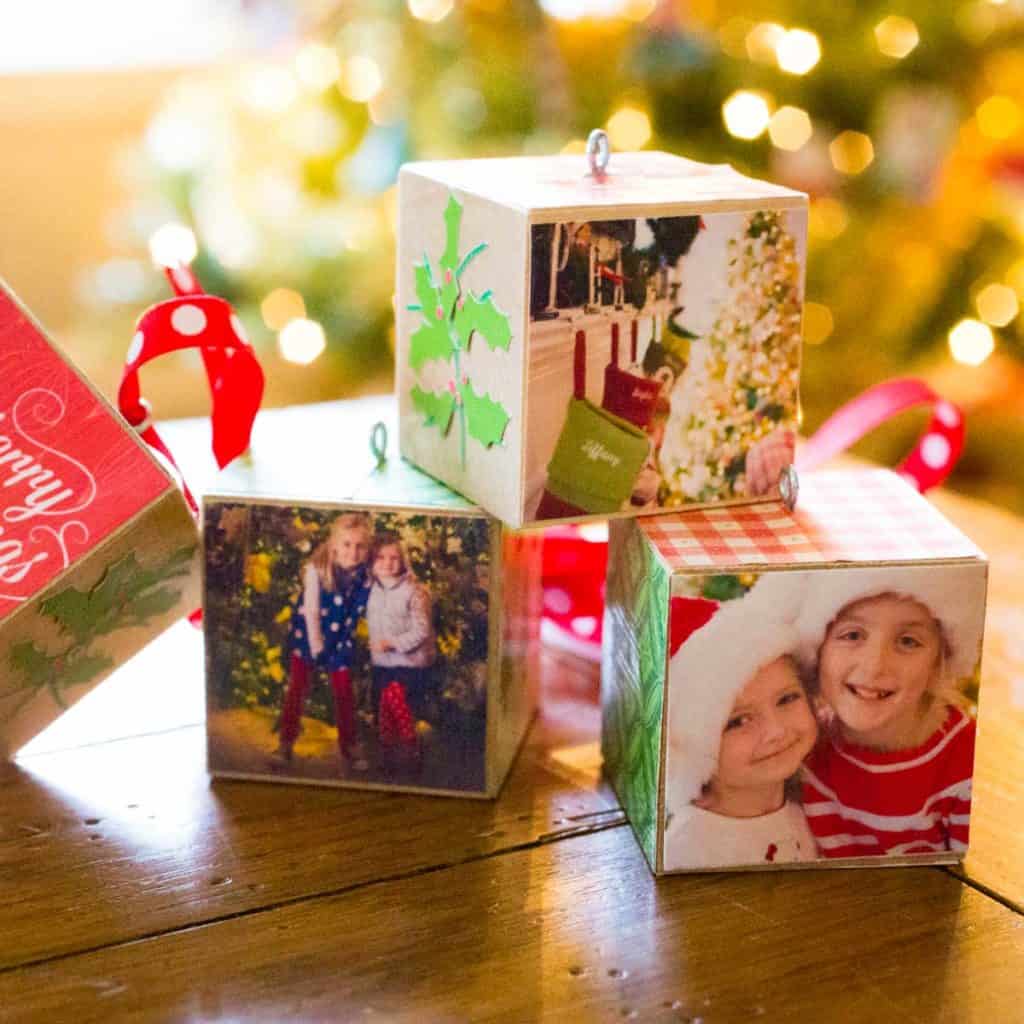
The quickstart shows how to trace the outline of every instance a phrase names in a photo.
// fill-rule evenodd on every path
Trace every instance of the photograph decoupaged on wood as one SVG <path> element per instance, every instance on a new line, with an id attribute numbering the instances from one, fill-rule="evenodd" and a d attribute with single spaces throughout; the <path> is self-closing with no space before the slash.
<path id="1" fill-rule="evenodd" d="M 678 648 L 669 660 L 663 849 L 664 870 L 832 861 L 853 858 L 900 858 L 900 862 L 955 859 L 966 851 L 969 833 L 978 678 L 985 604 L 985 567 L 977 564 L 812 570 L 673 578 L 671 634 Z"/>
<path id="2" fill-rule="evenodd" d="M 473 792 L 484 791 L 490 602 L 491 530 L 487 519 L 382 510 L 344 510 L 225 502 L 206 506 L 206 610 L 209 764 L 212 773 L 327 783 L 393 785 L 403 788 Z"/>

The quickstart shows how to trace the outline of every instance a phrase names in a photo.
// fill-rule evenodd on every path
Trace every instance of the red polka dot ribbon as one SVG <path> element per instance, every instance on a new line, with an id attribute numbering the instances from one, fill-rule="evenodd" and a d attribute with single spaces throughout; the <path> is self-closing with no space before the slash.
<path id="1" fill-rule="evenodd" d="M 911 453 L 896 467 L 897 471 L 922 493 L 942 483 L 952 471 L 962 452 L 966 434 L 963 414 L 959 408 L 933 391 L 924 381 L 914 378 L 899 378 L 884 382 L 866 390 L 836 411 L 797 452 L 796 467 L 799 472 L 809 471 L 844 451 L 879 426 L 905 410 L 922 405 L 931 406 L 931 419 Z"/>
<path id="2" fill-rule="evenodd" d="M 139 369 L 153 359 L 182 349 L 198 349 L 204 364 L 212 398 L 212 450 L 220 469 L 248 448 L 253 421 L 261 403 L 264 389 L 264 373 L 247 339 L 243 325 L 226 300 L 205 293 L 190 268 L 179 265 L 165 271 L 176 297 L 153 305 L 139 319 L 127 356 L 118 394 L 118 409 L 149 446 L 162 455 L 176 474 L 191 510 L 198 515 L 198 505 L 183 479 L 178 464 L 150 420 L 150 405 L 140 392 Z"/>

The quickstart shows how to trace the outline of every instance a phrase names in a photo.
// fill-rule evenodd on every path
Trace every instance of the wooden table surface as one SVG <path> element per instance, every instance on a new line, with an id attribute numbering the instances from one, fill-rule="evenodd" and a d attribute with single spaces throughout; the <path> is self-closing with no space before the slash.
<path id="1" fill-rule="evenodd" d="M 992 564 L 970 854 L 962 871 L 935 867 L 674 876 L 655 883 L 610 790 L 599 779 L 595 745 L 599 723 L 596 667 L 565 654 L 544 652 L 544 706 L 500 798 L 494 803 L 208 780 L 204 767 L 200 638 L 182 623 L 66 716 L 50 736 L 51 749 L 0 769 L 0 1020 L 9 1021 L 209 1020 L 510 1021 L 1024 1021 L 1024 523 L 995 509 L 942 493 L 936 501 L 990 553 Z M 72 727 L 88 714 L 93 728 L 86 744 Z"/>

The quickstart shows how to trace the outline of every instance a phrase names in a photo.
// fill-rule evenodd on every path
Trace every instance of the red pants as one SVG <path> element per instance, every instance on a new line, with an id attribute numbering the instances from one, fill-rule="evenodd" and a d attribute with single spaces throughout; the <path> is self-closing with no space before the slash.
<path id="1" fill-rule="evenodd" d="M 408 703 L 406 690 L 402 684 L 396 680 L 387 683 L 380 696 L 378 715 L 378 733 L 381 743 L 385 746 L 392 746 L 398 744 L 408 746 L 416 744 L 416 735 L 414 718 Z"/>
<path id="2" fill-rule="evenodd" d="M 280 744 L 290 751 L 298 736 L 303 705 L 308 694 L 312 678 L 313 667 L 294 651 L 291 657 L 289 682 L 286 692 L 280 720 Z M 343 756 L 349 756 L 356 737 L 355 711 L 350 672 L 348 668 L 342 668 L 330 673 L 330 682 L 333 696 L 339 748 Z"/>

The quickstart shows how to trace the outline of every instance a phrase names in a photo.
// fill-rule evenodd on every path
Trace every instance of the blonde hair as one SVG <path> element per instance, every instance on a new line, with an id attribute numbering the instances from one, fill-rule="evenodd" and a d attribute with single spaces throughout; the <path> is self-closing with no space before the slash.
<path id="1" fill-rule="evenodd" d="M 886 598 L 912 601 L 927 611 L 936 629 L 939 641 L 938 657 L 922 699 L 923 710 L 913 736 L 909 737 L 905 744 L 908 748 L 920 745 L 942 725 L 950 706 L 966 711 L 970 703 L 950 669 L 952 648 L 942 622 L 925 602 L 912 594 L 886 590 L 850 601 L 842 607 L 828 625 L 818 651 L 817 661 L 820 665 L 821 651 L 833 627 L 848 609 L 863 602 Z M 819 671 L 816 666 L 810 688 L 815 703 L 822 710 L 823 700 L 820 695 Z M 823 726 L 830 732 L 834 732 L 836 726 L 833 715 L 827 715 Z"/>
<path id="2" fill-rule="evenodd" d="M 311 565 L 317 573 L 320 585 L 324 590 L 332 591 L 336 588 L 333 571 L 334 565 L 332 554 L 333 542 L 340 534 L 361 529 L 369 537 L 371 533 L 369 517 L 364 513 L 343 513 L 332 522 L 327 536 L 312 552 L 307 564 Z"/>

